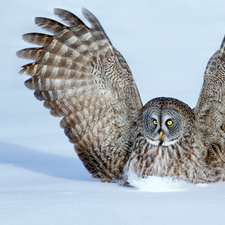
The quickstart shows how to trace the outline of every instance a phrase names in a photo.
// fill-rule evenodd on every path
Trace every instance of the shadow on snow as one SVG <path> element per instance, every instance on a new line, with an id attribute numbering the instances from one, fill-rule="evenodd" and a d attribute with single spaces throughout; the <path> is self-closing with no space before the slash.
<path id="1" fill-rule="evenodd" d="M 48 153 L 43 152 L 28 148 L 7 143 L 0 142 L 0 163 L 5 164 L 9 164 L 38 173 L 41 173 L 50 176 L 60 178 L 76 180 L 96 182 L 97 180 L 92 178 L 90 174 L 87 172 L 82 163 L 78 158 L 71 158 L 63 156 L 60 156 Z"/>

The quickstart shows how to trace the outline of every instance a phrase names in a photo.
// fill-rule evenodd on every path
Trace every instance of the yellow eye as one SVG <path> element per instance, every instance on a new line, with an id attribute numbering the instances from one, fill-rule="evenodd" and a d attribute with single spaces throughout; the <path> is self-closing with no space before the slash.
<path id="1" fill-rule="evenodd" d="M 157 121 L 155 119 L 153 122 L 154 125 L 157 125 Z"/>
<path id="2" fill-rule="evenodd" d="M 168 120 L 167 123 L 168 126 L 171 126 L 173 124 L 172 120 Z"/>

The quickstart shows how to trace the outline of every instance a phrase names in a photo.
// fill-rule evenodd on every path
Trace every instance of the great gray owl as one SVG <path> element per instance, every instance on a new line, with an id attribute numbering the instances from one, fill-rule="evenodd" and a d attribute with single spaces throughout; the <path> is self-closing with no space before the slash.
<path id="1" fill-rule="evenodd" d="M 52 115 L 64 117 L 60 123 L 71 143 L 75 144 L 75 150 L 87 170 L 95 177 L 107 182 L 120 181 L 125 184 L 131 173 L 143 178 L 153 175 L 163 177 L 167 176 L 193 183 L 213 182 L 225 180 L 225 90 L 224 85 L 225 77 L 225 56 L 224 49 L 225 45 L 223 41 L 220 49 L 210 59 L 205 71 L 204 82 L 197 105 L 193 110 L 186 104 L 176 99 L 163 97 L 153 99 L 143 106 L 137 88 L 130 70 L 124 58 L 112 44 L 95 16 L 83 8 L 83 13 L 92 26 L 88 27 L 76 16 L 69 12 L 61 9 L 53 10 L 68 26 L 51 19 L 37 17 L 34 22 L 54 35 L 31 32 L 22 36 L 25 41 L 42 46 L 37 48 L 29 48 L 18 51 L 16 56 L 35 60 L 34 62 L 23 66 L 21 73 L 25 73 L 31 76 L 24 84 L 30 89 L 35 90 L 34 94 L 37 99 L 44 100 L 44 106 L 50 109 Z"/>

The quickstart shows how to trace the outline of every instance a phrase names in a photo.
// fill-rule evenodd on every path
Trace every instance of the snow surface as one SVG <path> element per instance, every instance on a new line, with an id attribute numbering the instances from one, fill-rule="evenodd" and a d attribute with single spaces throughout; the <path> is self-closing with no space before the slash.
<path id="1" fill-rule="evenodd" d="M 102 183 L 91 177 L 77 157 L 72 146 L 68 141 L 59 125 L 60 118 L 53 118 L 48 112 L 33 96 L 32 91 L 26 89 L 23 83 L 28 77 L 18 74 L 20 66 L 29 62 L 16 57 L 15 52 L 30 45 L 22 41 L 21 35 L 30 32 L 45 32 L 34 25 L 34 16 L 42 16 L 58 19 L 53 13 L 53 8 L 63 8 L 69 10 L 84 19 L 81 12 L 81 7 L 87 8 L 97 16 L 112 42 L 129 63 L 144 103 L 154 97 L 162 96 L 175 97 L 187 103 L 193 108 L 196 104 L 203 80 L 204 69 L 209 58 L 219 47 L 225 33 L 225 0 L 141 0 L 137 1 L 125 0 L 84 0 L 80 1 L 72 0 L 36 0 L 9 0 L 1 2 L 0 39 L 1 46 L 0 105 L 1 109 L 0 114 L 0 225 L 73 224 L 110 224 L 116 225 L 133 224 L 176 225 L 225 224 L 225 183 L 219 183 L 207 185 L 189 185 L 175 181 L 152 177 L 147 180 L 142 181 L 135 178 L 131 181 L 134 187 L 122 187 L 117 184 Z"/>

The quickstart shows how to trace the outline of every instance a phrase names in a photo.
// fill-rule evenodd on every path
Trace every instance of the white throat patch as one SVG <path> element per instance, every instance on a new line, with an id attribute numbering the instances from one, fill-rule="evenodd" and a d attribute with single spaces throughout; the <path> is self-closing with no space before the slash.
<path id="1" fill-rule="evenodd" d="M 147 140 L 147 142 L 155 146 L 159 146 L 160 144 L 160 140 L 155 141 L 150 139 L 149 138 L 145 136 Z M 178 140 L 174 140 L 170 141 L 163 141 L 162 146 L 167 146 L 176 144 Z"/>

